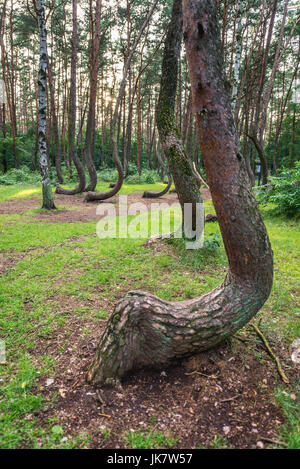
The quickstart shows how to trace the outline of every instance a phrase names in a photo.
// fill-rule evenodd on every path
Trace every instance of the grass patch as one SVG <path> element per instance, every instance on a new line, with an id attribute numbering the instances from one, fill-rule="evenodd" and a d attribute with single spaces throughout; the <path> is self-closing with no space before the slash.
<path id="1" fill-rule="evenodd" d="M 150 429 L 144 432 L 142 431 L 130 431 L 126 433 L 125 438 L 125 443 L 128 448 L 135 449 L 163 449 L 170 448 L 174 447 L 177 441 L 174 437 L 166 433 L 158 432 L 153 429 Z"/>
<path id="2" fill-rule="evenodd" d="M 0 448 L 35 447 L 81 447 L 87 444 L 87 435 L 68 436 L 58 422 L 49 422 L 43 429 L 38 425 L 36 414 L 45 405 L 36 385 L 41 376 L 51 370 L 51 375 L 55 376 L 55 364 L 50 356 L 31 357 L 38 337 L 51 338 L 56 331 L 64 328 L 67 323 L 82 317 L 95 323 L 104 320 L 109 316 L 105 306 L 90 307 L 90 299 L 96 296 L 114 304 L 121 293 L 134 289 L 147 290 L 167 300 L 183 300 L 198 296 L 211 290 L 222 282 L 228 264 L 223 245 L 213 247 L 210 243 L 201 251 L 186 251 L 184 241 L 175 239 L 162 244 L 162 249 L 157 252 L 150 248 L 144 247 L 145 239 L 100 239 L 95 236 L 96 223 L 32 223 L 27 212 L 23 214 L 0 215 L 0 245 L 1 255 L 17 253 L 23 253 L 19 261 L 5 274 L 0 277 L 0 338 L 6 341 L 8 366 L 0 367 Z M 289 221 L 270 217 L 268 207 L 263 207 L 262 213 L 268 229 L 274 253 L 275 265 L 275 276 L 272 294 L 259 314 L 264 332 L 269 339 L 290 342 L 300 335 L 300 268 L 299 221 Z M 286 421 L 281 437 L 290 448 L 300 448 L 299 433 L 299 404 L 281 391 L 277 398 L 285 413 Z M 125 441 L 129 448 L 163 448 L 176 446 L 176 441 L 173 437 L 151 429 L 126 433 Z M 40 195 L 40 189 L 33 186 L 0 186 L 0 201 Z M 124 185 L 122 193 L 159 189 L 157 185 Z M 210 223 L 205 226 L 206 240 L 220 234 L 218 223 Z M 60 297 L 65 299 L 72 298 L 74 306 L 66 308 Z M 206 211 L 213 212 L 212 202 L 205 202 Z M 90 334 L 91 323 L 83 331 L 87 338 Z M 226 442 L 217 439 L 213 444 L 222 447 Z M 64 354 L 64 347 L 60 346 L 56 354 Z M 107 189 L 108 184 L 99 185 L 100 190 Z M 67 343 L 68 335 L 67 331 L 65 337 Z M 103 434 L 104 440 L 109 435 Z"/>
<path id="3" fill-rule="evenodd" d="M 277 391 L 276 396 L 277 401 L 282 408 L 286 419 L 286 423 L 281 430 L 280 435 L 285 445 L 283 446 L 289 449 L 300 449 L 300 406 L 299 397 L 300 385 L 300 381 L 298 378 L 298 385 L 294 392 L 289 392 L 281 389 Z"/>

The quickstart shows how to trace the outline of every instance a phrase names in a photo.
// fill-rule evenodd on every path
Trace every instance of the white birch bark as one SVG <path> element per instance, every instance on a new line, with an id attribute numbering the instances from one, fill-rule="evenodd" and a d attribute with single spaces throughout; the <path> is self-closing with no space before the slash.
<path id="1" fill-rule="evenodd" d="M 237 96 L 238 90 L 239 75 L 241 62 L 242 46 L 242 13 L 241 0 L 237 0 L 236 9 L 237 7 L 237 24 L 236 39 L 235 58 L 234 79 L 232 97 L 232 102 L 233 110 L 235 109 L 236 105 Z"/>
<path id="2" fill-rule="evenodd" d="M 55 209 L 49 175 L 49 170 L 47 156 L 46 131 L 46 115 L 47 111 L 46 102 L 46 82 L 47 74 L 46 76 L 47 64 L 47 39 L 45 15 L 43 0 L 36 0 L 36 8 L 40 40 L 40 57 L 38 79 L 39 101 L 38 115 L 39 153 L 41 176 L 42 180 L 43 208 L 48 209 Z"/>

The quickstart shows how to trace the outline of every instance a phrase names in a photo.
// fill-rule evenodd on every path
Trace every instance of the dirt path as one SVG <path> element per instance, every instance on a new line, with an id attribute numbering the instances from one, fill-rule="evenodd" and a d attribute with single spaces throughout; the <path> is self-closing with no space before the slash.
<path id="1" fill-rule="evenodd" d="M 84 202 L 84 198 L 77 196 L 55 195 L 55 202 L 56 206 L 61 207 L 56 211 L 35 213 L 32 220 L 38 220 L 44 222 L 70 223 L 98 221 L 100 216 L 96 214 L 96 209 L 100 202 L 88 203 Z M 15 199 L 0 203 L 0 214 L 21 214 L 31 210 L 41 207 L 41 199 L 36 197 L 29 199 Z M 143 199 L 141 193 L 128 194 L 128 204 L 139 203 L 143 203 L 149 209 L 152 203 L 165 203 L 172 204 L 178 202 L 178 198 L 176 194 L 168 194 L 163 197 L 156 199 Z M 118 214 L 118 203 L 119 197 L 118 195 L 104 202 L 115 204 Z M 211 198 L 209 190 L 205 189 L 201 191 L 204 202 Z"/>

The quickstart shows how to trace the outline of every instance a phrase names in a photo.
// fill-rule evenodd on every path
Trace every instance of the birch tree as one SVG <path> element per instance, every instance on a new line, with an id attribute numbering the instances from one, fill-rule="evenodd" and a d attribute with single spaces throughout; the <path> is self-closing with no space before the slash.
<path id="1" fill-rule="evenodd" d="M 46 131 L 47 100 L 46 97 L 47 65 L 47 39 L 45 15 L 43 0 L 36 0 L 36 8 L 40 41 L 40 58 L 39 62 L 38 85 L 38 124 L 39 146 L 39 155 L 42 184 L 43 203 L 41 208 L 51 210 L 56 208 L 54 204 L 51 185 L 50 181 L 47 154 Z"/>

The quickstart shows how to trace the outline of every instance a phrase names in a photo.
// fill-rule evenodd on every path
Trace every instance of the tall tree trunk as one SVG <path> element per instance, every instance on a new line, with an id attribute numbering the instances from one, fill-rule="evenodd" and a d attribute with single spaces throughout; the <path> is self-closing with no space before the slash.
<path id="1" fill-rule="evenodd" d="M 63 183 L 63 180 L 61 168 L 61 152 L 59 139 L 58 124 L 56 108 L 53 82 L 52 73 L 52 68 L 48 56 L 47 57 L 47 62 L 48 78 L 49 88 L 50 100 L 52 119 L 52 124 L 54 137 L 55 147 L 55 163 L 58 180 L 59 184 Z"/>
<path id="2" fill-rule="evenodd" d="M 184 213 L 184 204 L 188 203 L 192 204 L 193 217 L 192 230 L 195 230 L 197 210 L 197 205 L 202 203 L 201 195 L 198 186 L 196 178 L 193 172 L 192 163 L 185 151 L 180 132 L 176 123 L 175 114 L 175 105 L 179 63 L 182 38 L 182 9 L 180 0 L 174 0 L 172 15 L 166 39 L 162 65 L 162 74 L 160 92 L 157 109 L 157 126 L 163 151 L 168 162 L 169 168 L 173 177 L 180 204 L 182 208 L 183 220 L 183 225 L 185 224 Z"/>
<path id="3" fill-rule="evenodd" d="M 14 161 L 15 167 L 19 166 L 17 151 L 17 140 L 16 142 L 17 134 L 17 128 L 16 105 L 16 73 L 14 60 L 15 56 L 14 49 L 13 26 L 13 11 L 14 9 L 13 4 L 13 0 L 11 0 L 11 6 L 9 18 L 10 28 L 10 44 L 11 48 L 10 73 L 11 76 L 10 81 L 10 86 L 11 96 L 10 105 L 11 125 L 11 129 L 13 141 L 13 145 Z"/>
<path id="4" fill-rule="evenodd" d="M 49 170 L 47 158 L 46 129 L 46 116 L 47 110 L 46 101 L 47 61 L 47 40 L 46 29 L 45 14 L 43 0 L 36 0 L 36 7 L 40 39 L 40 56 L 38 80 L 39 90 L 39 109 L 38 113 L 39 129 L 39 152 L 42 183 L 43 203 L 42 208 L 50 210 L 56 208 L 54 204 L 51 185 L 49 175 Z"/>
<path id="5" fill-rule="evenodd" d="M 242 43 L 242 15 L 241 0 L 237 0 L 237 26 L 235 44 L 235 60 L 234 75 L 234 79 L 232 97 L 232 102 L 233 110 L 235 110 L 238 90 L 239 76 L 240 67 L 241 63 Z"/>
<path id="6" fill-rule="evenodd" d="M 159 0 L 155 0 L 147 15 L 145 20 L 142 26 L 132 47 L 124 66 L 123 75 L 111 123 L 110 133 L 110 137 L 113 150 L 113 158 L 118 171 L 118 180 L 113 189 L 104 193 L 88 192 L 85 199 L 87 202 L 97 200 L 106 200 L 112 197 L 119 192 L 123 184 L 124 177 L 122 165 L 118 156 L 118 150 L 116 130 L 121 104 L 125 91 L 127 77 L 131 64 L 132 59 L 142 35 L 152 16 L 155 8 Z"/>
<path id="7" fill-rule="evenodd" d="M 77 42 L 78 38 L 77 25 L 77 0 L 73 0 L 73 21 L 72 44 L 71 73 L 69 107 L 69 127 L 68 131 L 69 151 L 69 160 L 74 162 L 77 172 L 79 178 L 79 182 L 73 190 L 69 190 L 58 187 L 56 189 L 56 193 L 72 195 L 83 192 L 86 185 L 86 181 L 84 167 L 77 154 L 77 150 L 75 147 L 76 116 L 76 87 L 77 75 L 76 77 L 77 69 Z"/>
<path id="8" fill-rule="evenodd" d="M 185 152 L 180 132 L 175 119 L 175 105 L 180 54 L 182 38 L 182 12 L 180 0 L 174 0 L 172 16 L 165 43 L 165 47 L 162 66 L 162 74 L 160 91 L 157 108 L 157 114 L 156 118 L 160 141 L 164 154 L 168 162 L 169 168 L 173 177 L 177 194 L 182 208 L 183 220 L 183 227 L 185 223 L 184 216 L 184 203 L 191 203 L 193 216 L 192 229 L 195 230 L 196 223 L 197 205 L 202 203 L 201 195 L 198 186 L 196 178 L 193 171 L 192 164 Z M 154 194 L 145 192 L 144 197 L 150 198 L 150 195 L 154 196 Z M 164 195 L 165 191 L 156 195 L 156 197 Z"/>
<path id="9" fill-rule="evenodd" d="M 205 168 L 221 229 L 230 267 L 229 273 L 221 286 L 199 298 L 182 302 L 167 302 L 145 292 L 131 292 L 119 302 L 109 320 L 88 374 L 88 380 L 104 385 L 114 385 L 127 373 L 142 367 L 165 367 L 176 359 L 206 350 L 214 346 L 246 324 L 257 312 L 268 298 L 272 287 L 273 269 L 272 253 L 267 233 L 250 186 L 243 158 L 240 153 L 239 141 L 232 114 L 230 93 L 226 86 L 218 19 L 217 0 L 183 0 L 184 33 L 192 91 L 194 109 L 197 114 L 197 123 Z"/>
<path id="10" fill-rule="evenodd" d="M 97 91 L 99 61 L 100 39 L 101 18 L 102 4 L 102 0 L 96 0 L 95 21 L 95 29 L 92 24 L 92 32 L 93 30 L 92 38 L 90 72 L 90 89 L 89 106 L 86 129 L 85 149 L 84 151 L 86 163 L 90 177 L 90 181 L 85 191 L 93 191 L 97 184 L 97 174 L 93 160 L 94 146 L 95 120 L 95 114 Z M 92 0 L 90 0 L 90 10 L 92 17 Z M 93 22 L 92 18 L 90 22 Z"/>

